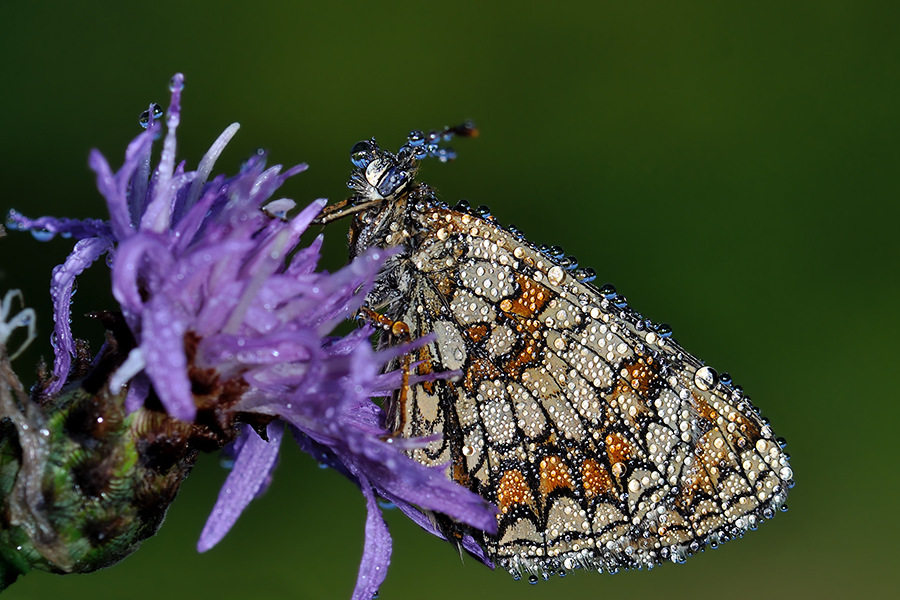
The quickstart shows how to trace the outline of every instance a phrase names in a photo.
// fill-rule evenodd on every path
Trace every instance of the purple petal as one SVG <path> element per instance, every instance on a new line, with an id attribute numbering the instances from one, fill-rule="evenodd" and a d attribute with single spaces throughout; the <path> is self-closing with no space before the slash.
<path id="1" fill-rule="evenodd" d="M 285 319 L 290 320 L 302 318 L 303 322 L 317 327 L 321 336 L 329 334 L 335 326 L 353 315 L 362 304 L 365 298 L 365 293 L 378 270 L 389 254 L 379 249 L 367 252 L 334 274 L 320 277 L 312 292 L 286 305 L 282 310 L 282 314 Z"/>
<path id="2" fill-rule="evenodd" d="M 485 549 L 470 535 L 467 534 L 462 537 L 462 545 L 464 549 L 481 562 L 492 570 L 496 567 L 493 562 L 487 554 Z"/>
<path id="3" fill-rule="evenodd" d="M 140 136 L 131 142 L 126 151 L 126 160 L 136 160 L 137 164 L 127 195 L 127 210 L 129 223 L 136 225 L 139 221 L 148 200 L 148 191 L 151 167 L 152 141 L 157 138 L 161 129 L 160 123 L 153 118 L 154 105 L 150 104 L 148 111 L 150 118 L 147 130 L 149 142 L 145 142 Z"/>
<path id="4" fill-rule="evenodd" d="M 263 338 L 245 338 L 223 334 L 209 336 L 202 341 L 200 349 L 203 354 L 204 362 L 215 365 L 220 362 L 235 361 L 244 365 L 259 365 L 309 361 L 321 340 L 304 332 L 295 332 L 284 330 Z"/>
<path id="5" fill-rule="evenodd" d="M 141 134 L 130 143 L 126 150 L 125 161 L 117 174 L 117 192 L 116 196 L 119 200 L 114 206 L 110 206 L 110 214 L 114 211 L 122 213 L 129 226 L 122 236 L 129 236 L 133 234 L 147 200 L 149 165 L 153 141 L 159 136 L 161 128 L 159 123 L 154 122 Z"/>
<path id="6" fill-rule="evenodd" d="M 393 503 L 411 520 L 427 532 L 443 540 L 447 540 L 446 536 L 437 528 L 433 520 L 412 505 L 404 501 L 389 494 L 383 494 L 385 499 Z M 462 547 L 474 557 L 491 569 L 495 568 L 494 564 L 487 555 L 485 550 L 471 535 L 465 534 L 462 538 L 461 543 Z"/>
<path id="7" fill-rule="evenodd" d="M 359 483 L 357 479 L 337 457 L 331 449 L 313 440 L 307 435 L 289 423 L 288 424 L 292 436 L 299 448 L 311 456 L 322 466 L 332 468 L 353 482 L 358 485 Z"/>
<path id="8" fill-rule="evenodd" d="M 303 275 L 308 275 L 314 272 L 317 266 L 320 255 L 321 248 L 324 242 L 324 237 L 321 233 L 309 246 L 298 251 L 291 260 L 290 264 L 286 270 L 285 275 L 293 277 L 299 277 Z"/>
<path id="9" fill-rule="evenodd" d="M 195 237 L 202 227 L 208 225 L 207 217 L 213 204 L 224 191 L 223 186 L 224 176 L 219 176 L 210 184 L 202 198 L 189 209 L 174 228 L 174 235 L 177 241 L 171 250 L 178 255 L 185 253 L 189 245 L 194 241 Z"/>
<path id="10" fill-rule="evenodd" d="M 313 220 L 321 211 L 327 202 L 324 198 L 313 202 L 305 208 L 289 222 L 286 236 L 282 232 L 286 230 L 279 226 L 279 235 L 275 236 L 266 244 L 261 244 L 257 251 L 257 259 L 248 263 L 247 269 L 253 271 L 262 267 L 263 261 L 267 260 L 276 249 L 275 244 L 280 245 L 279 253 L 281 257 L 280 264 L 283 264 L 283 255 L 294 248 L 302 234 Z"/>
<path id="11" fill-rule="evenodd" d="M 421 479 L 416 487 L 411 487 L 408 480 L 417 478 L 399 477 L 394 474 L 384 477 L 379 477 L 376 481 L 378 486 L 393 492 L 398 496 L 424 508 L 445 514 L 458 521 L 490 533 L 497 533 L 496 508 L 476 494 L 445 477 L 440 467 L 436 467 L 433 474 L 429 477 Z M 416 464 L 419 468 L 430 469 Z"/>
<path id="12" fill-rule="evenodd" d="M 275 165 L 262 172 L 256 179 L 250 193 L 246 198 L 253 205 L 258 206 L 265 202 L 284 181 L 284 177 L 279 174 L 283 165 Z"/>
<path id="13" fill-rule="evenodd" d="M 126 396 L 125 403 L 126 413 L 130 414 L 141 407 L 149 394 L 150 386 L 150 381 L 145 373 L 140 373 L 129 381 L 128 390 Z"/>
<path id="14" fill-rule="evenodd" d="M 180 105 L 181 93 L 184 83 L 184 76 L 178 72 L 172 79 L 170 84 L 171 98 L 167 114 L 167 132 L 164 142 L 159 165 L 156 172 L 156 178 L 152 199 L 146 208 L 140 223 L 140 230 L 162 233 L 168 230 L 171 220 L 171 213 L 173 196 L 170 184 L 174 175 L 176 144 L 176 133 L 180 120 Z"/>
<path id="15" fill-rule="evenodd" d="M 493 534 L 497 531 L 496 508 L 478 495 L 446 477 L 444 467 L 426 467 L 392 449 L 383 448 L 389 445 L 375 438 L 363 437 L 357 441 L 368 464 L 367 473 L 375 485 L 395 496 L 426 509 L 445 514 L 458 521 Z M 338 455 L 347 460 L 360 460 L 359 456 L 351 458 L 344 457 L 340 451 Z"/>
<path id="16" fill-rule="evenodd" d="M 127 211 L 127 201 L 125 197 L 120 195 L 120 191 L 115 176 L 106 160 L 99 151 L 95 149 L 90 152 L 89 159 L 89 166 L 97 174 L 97 187 L 106 200 L 110 216 L 110 224 L 113 232 L 118 240 L 122 240 L 129 236 L 132 230 Z"/>
<path id="17" fill-rule="evenodd" d="M 56 394 L 65 383 L 71 363 L 71 359 L 75 354 L 75 347 L 70 324 L 70 306 L 76 277 L 80 274 L 98 258 L 113 247 L 111 241 L 105 238 L 89 238 L 78 241 L 73 250 L 64 263 L 54 268 L 51 279 L 51 293 L 54 309 L 54 332 L 56 343 L 53 373 L 56 379 L 47 390 L 47 394 Z"/>
<path id="18" fill-rule="evenodd" d="M 164 242 L 156 237 L 149 235 L 137 235 L 120 244 L 115 259 L 113 271 L 113 295 L 125 310 L 139 311 L 144 304 L 138 284 L 138 278 L 146 257 L 158 272 L 165 272 L 172 267 L 172 259 Z"/>
<path id="19" fill-rule="evenodd" d="M 308 165 L 305 163 L 300 163 L 289 169 L 282 174 L 282 180 L 285 180 L 295 175 L 303 172 L 308 169 Z"/>
<path id="20" fill-rule="evenodd" d="M 218 543 L 229 531 L 243 511 L 265 485 L 275 465 L 284 429 L 283 422 L 273 421 L 267 428 L 268 442 L 264 441 L 249 427 L 243 428 L 246 440 L 240 449 L 233 468 L 227 478 L 212 512 L 201 534 L 197 548 L 199 552 L 205 552 Z"/>
<path id="21" fill-rule="evenodd" d="M 163 406 L 170 415 L 188 422 L 193 421 L 196 413 L 190 382 L 188 376 L 187 360 L 184 347 L 185 321 L 164 296 L 158 295 L 149 301 L 143 316 L 142 338 L 140 346 L 146 361 L 145 371 L 150 378 Z"/>
<path id="22" fill-rule="evenodd" d="M 83 219 L 85 220 L 51 217 L 47 216 L 36 219 L 30 219 L 14 210 L 10 210 L 7 216 L 7 224 L 10 230 L 31 231 L 35 237 L 41 241 L 46 241 L 53 238 L 57 234 L 67 238 L 71 237 L 77 240 L 93 237 L 112 237 L 112 232 L 108 223 L 98 219 Z"/>
<path id="23" fill-rule="evenodd" d="M 385 578 L 390 561 L 392 542 L 385 522 L 383 518 L 374 493 L 365 477 L 358 473 L 361 489 L 366 499 L 367 509 L 367 516 L 365 530 L 365 544 L 356 586 L 352 596 L 352 600 L 370 600 L 374 598 Z"/>

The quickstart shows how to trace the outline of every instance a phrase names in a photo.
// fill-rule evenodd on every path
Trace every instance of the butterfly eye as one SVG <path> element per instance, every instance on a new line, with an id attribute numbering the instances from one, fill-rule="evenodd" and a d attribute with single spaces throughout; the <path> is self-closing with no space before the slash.
<path id="1" fill-rule="evenodd" d="M 388 197 L 398 192 L 401 188 L 405 186 L 409 179 L 409 173 L 398 167 L 392 167 L 383 175 L 378 185 L 378 192 L 384 197 Z"/>
<path id="2" fill-rule="evenodd" d="M 370 141 L 365 140 L 356 143 L 351 149 L 350 156 L 352 164 L 358 168 L 364 168 L 375 158 L 376 154 L 377 146 L 374 142 L 374 140 Z"/>

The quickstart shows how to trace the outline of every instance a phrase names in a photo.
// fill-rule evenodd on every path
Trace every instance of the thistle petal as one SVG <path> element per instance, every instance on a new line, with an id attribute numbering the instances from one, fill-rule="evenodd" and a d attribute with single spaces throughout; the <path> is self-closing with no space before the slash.
<path id="1" fill-rule="evenodd" d="M 392 549 L 392 541 L 377 502 L 375 495 L 364 476 L 360 476 L 360 486 L 366 500 L 367 514 L 365 529 L 365 544 L 355 589 L 352 596 L 353 600 L 370 600 L 375 597 L 386 576 Z"/>
<path id="2" fill-rule="evenodd" d="M 236 457 L 233 468 L 224 484 L 211 514 L 201 534 L 197 547 L 199 552 L 204 552 L 212 548 L 226 535 L 242 512 L 264 487 L 276 464 L 278 452 L 284 429 L 283 424 L 277 421 L 270 424 L 267 428 L 268 441 L 262 440 L 251 427 L 243 427 L 243 436 L 245 440 Z"/>
<path id="3" fill-rule="evenodd" d="M 65 383 L 71 364 L 71 359 L 75 354 L 75 343 L 71 332 L 70 317 L 70 308 L 76 277 L 80 274 L 103 254 L 112 248 L 111 240 L 100 237 L 80 240 L 64 263 L 54 268 L 51 279 L 51 293 L 54 309 L 54 335 L 56 342 L 56 349 L 53 372 L 55 380 L 46 391 L 47 395 L 57 393 Z"/>

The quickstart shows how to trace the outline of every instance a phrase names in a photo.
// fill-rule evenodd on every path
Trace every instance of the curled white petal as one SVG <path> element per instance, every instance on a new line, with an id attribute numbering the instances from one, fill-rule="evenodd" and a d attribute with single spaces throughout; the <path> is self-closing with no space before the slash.
<path id="1" fill-rule="evenodd" d="M 127 383 L 135 376 L 143 370 L 145 366 L 145 360 L 143 352 L 138 347 L 131 350 L 127 358 L 113 375 L 110 379 L 109 384 L 110 391 L 115 394 Z"/>
<path id="2" fill-rule="evenodd" d="M 296 206 L 296 202 L 290 199 L 284 198 L 274 200 L 268 203 L 264 206 L 262 208 L 265 212 L 277 218 L 283 219 L 287 219 L 287 213 Z"/>
<path id="3" fill-rule="evenodd" d="M 0 345 L 5 345 L 13 331 L 20 328 L 27 328 L 27 337 L 18 350 L 10 355 L 10 360 L 14 359 L 24 351 L 36 337 L 36 316 L 33 308 L 26 308 L 21 291 L 17 289 L 8 291 L 0 304 Z M 18 296 L 20 304 L 24 307 L 17 313 L 12 316 L 12 308 L 13 300 Z"/>

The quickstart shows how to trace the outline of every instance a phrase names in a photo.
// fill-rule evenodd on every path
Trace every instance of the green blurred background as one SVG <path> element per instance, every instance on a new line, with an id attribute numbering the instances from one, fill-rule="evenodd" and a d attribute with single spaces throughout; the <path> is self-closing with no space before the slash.
<path id="1" fill-rule="evenodd" d="M 290 181 L 281 193 L 302 203 L 320 196 L 343 198 L 351 144 L 370 135 L 396 149 L 409 131 L 474 119 L 483 135 L 454 144 L 461 156 L 454 164 L 427 163 L 422 174 L 447 199 L 489 204 L 502 223 L 515 223 L 536 243 L 559 243 L 599 273 L 598 283 L 613 282 L 645 316 L 672 324 L 680 342 L 720 371 L 729 371 L 788 442 L 797 483 L 788 502 L 792 510 L 737 541 L 676 566 L 609 576 L 581 572 L 532 587 L 458 558 L 453 549 L 418 530 L 396 511 L 387 514 L 396 547 L 381 598 L 681 598 L 898 597 L 897 387 L 888 376 L 897 366 L 900 39 L 898 2 L 521 2 L 491 5 L 481 2 L 156 2 L 4 3 L 0 25 L 1 211 L 14 207 L 32 216 L 103 217 L 105 209 L 86 164 L 89 148 L 98 147 L 117 169 L 147 102 L 167 103 L 169 77 L 178 70 L 187 75 L 178 153 L 192 168 L 221 130 L 234 120 L 243 127 L 216 167 L 231 174 L 256 147 L 268 148 L 272 163 L 310 162 L 312 169 Z M 364 502 L 352 485 L 287 445 L 274 485 L 215 550 L 200 556 L 193 547 L 226 473 L 208 456 L 186 483 L 159 535 L 117 567 L 86 576 L 27 575 L 4 594 L 4 599 L 111 598 L 350 598 L 362 547 Z M 71 247 L 64 239 L 41 245 L 25 234 L 0 239 L 0 290 L 18 286 L 40 314 L 40 341 L 16 365 L 26 378 L 39 354 L 50 357 L 49 273 Z M 108 274 L 102 265 L 81 280 L 73 314 L 109 307 Z M 326 267 L 342 265 L 345 224 L 330 230 Z M 100 341 L 97 326 L 77 320 L 76 334 Z"/>

